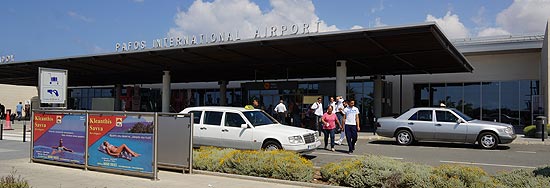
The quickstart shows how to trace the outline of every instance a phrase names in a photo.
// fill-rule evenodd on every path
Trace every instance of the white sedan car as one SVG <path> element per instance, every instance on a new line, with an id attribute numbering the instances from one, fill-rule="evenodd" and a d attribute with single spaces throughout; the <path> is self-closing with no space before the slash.
<path id="1" fill-rule="evenodd" d="M 301 153 L 308 153 L 313 151 L 321 145 L 320 141 L 316 133 L 311 130 L 283 125 L 278 122 L 262 110 L 241 108 L 239 107 L 216 107 L 188 107 L 179 113 L 191 113 L 194 117 L 193 146 L 212 146 L 242 149 L 257 149 L 274 150 L 281 149 L 295 151 Z"/>

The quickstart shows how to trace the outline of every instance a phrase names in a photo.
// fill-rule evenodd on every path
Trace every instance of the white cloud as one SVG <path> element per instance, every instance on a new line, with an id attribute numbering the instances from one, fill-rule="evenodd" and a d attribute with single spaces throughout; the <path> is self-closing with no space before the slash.
<path id="1" fill-rule="evenodd" d="M 440 18 L 435 17 L 430 14 L 428 14 L 425 21 L 435 21 L 441 28 L 449 38 L 465 38 L 469 36 L 469 30 L 465 27 L 463 23 L 461 23 L 458 15 L 456 14 L 452 14 L 449 10 L 444 17 Z"/>
<path id="2" fill-rule="evenodd" d="M 472 18 L 472 20 L 476 25 L 481 26 L 485 26 L 486 24 L 485 17 L 484 19 L 485 12 L 485 8 L 486 7 L 482 6 L 478 9 L 477 15 Z"/>
<path id="3" fill-rule="evenodd" d="M 256 30 L 267 27 L 284 25 L 289 26 L 293 24 L 310 24 L 312 29 L 320 21 L 320 32 L 338 30 L 335 25 L 328 25 L 315 14 L 315 8 L 311 0 L 296 0 L 288 1 L 270 0 L 270 4 L 272 9 L 266 12 L 262 12 L 259 6 L 249 0 L 215 0 L 212 2 L 204 2 L 201 0 L 197 0 L 185 11 L 178 11 L 175 16 L 175 20 L 176 27 L 170 28 L 168 32 L 168 36 L 178 36 L 203 34 L 225 32 L 232 32 L 239 31 L 239 35 L 242 39 L 253 37 Z"/>
<path id="4" fill-rule="evenodd" d="M 376 17 L 378 18 L 375 18 L 375 22 L 374 27 L 381 27 L 386 26 L 388 25 L 381 22 L 381 18 L 380 17 Z"/>
<path id="5" fill-rule="evenodd" d="M 355 25 L 350 28 L 352 29 L 362 29 L 363 27 L 359 25 Z"/>
<path id="6" fill-rule="evenodd" d="M 372 10 L 369 12 L 374 13 L 383 11 L 385 7 L 384 6 L 384 0 L 380 0 L 379 6 L 378 7 L 374 7 L 370 9 Z"/>
<path id="7" fill-rule="evenodd" d="M 497 25 L 501 27 L 505 30 L 515 34 L 542 33 L 546 24 L 547 19 L 550 18 L 550 0 L 515 0 L 508 8 L 500 12 L 497 16 L 496 21 Z"/>
<path id="8" fill-rule="evenodd" d="M 481 37 L 493 36 L 504 35 L 509 35 L 511 34 L 507 31 L 501 28 L 498 28 L 490 27 L 488 28 L 482 29 L 482 30 L 478 32 L 478 36 Z"/>
<path id="9" fill-rule="evenodd" d="M 93 19 L 79 14 L 73 11 L 69 11 L 67 14 L 71 17 L 82 21 L 87 22 L 89 23 L 94 21 Z"/>

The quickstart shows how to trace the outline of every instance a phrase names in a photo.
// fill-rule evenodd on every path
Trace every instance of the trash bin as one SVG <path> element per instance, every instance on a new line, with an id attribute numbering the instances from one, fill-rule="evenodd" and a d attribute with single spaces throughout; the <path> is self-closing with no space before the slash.
<path id="1" fill-rule="evenodd" d="M 544 138 L 548 138 L 548 130 L 545 130 L 546 126 L 545 121 L 546 123 L 546 117 L 542 116 L 537 116 L 536 119 L 536 128 L 535 137 L 538 138 L 542 138 L 544 135 Z"/>

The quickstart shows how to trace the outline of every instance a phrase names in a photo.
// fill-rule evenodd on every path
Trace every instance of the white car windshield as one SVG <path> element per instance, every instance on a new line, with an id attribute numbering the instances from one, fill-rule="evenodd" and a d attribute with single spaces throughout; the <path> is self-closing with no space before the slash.
<path id="1" fill-rule="evenodd" d="M 246 111 L 248 112 L 243 112 L 244 115 L 253 126 L 258 126 L 270 124 L 275 124 L 276 122 L 276 120 L 274 119 L 266 113 L 262 111 Z"/>
<path id="2" fill-rule="evenodd" d="M 463 119 L 466 121 L 470 121 L 474 119 L 468 116 L 469 115 L 464 114 L 456 109 L 452 108 L 454 109 L 451 109 L 451 110 L 461 117 Z"/>

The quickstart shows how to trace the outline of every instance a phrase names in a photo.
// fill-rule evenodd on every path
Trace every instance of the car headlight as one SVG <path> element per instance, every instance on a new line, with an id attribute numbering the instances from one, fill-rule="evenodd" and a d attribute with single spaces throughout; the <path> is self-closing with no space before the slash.
<path id="1" fill-rule="evenodd" d="M 289 138 L 289 142 L 292 144 L 304 143 L 304 141 L 301 136 L 289 136 L 291 137 L 287 137 Z"/>
<path id="2" fill-rule="evenodd" d="M 505 130 L 506 133 L 512 135 L 510 134 L 514 134 L 513 128 L 511 127 L 507 127 Z"/>
<path id="3" fill-rule="evenodd" d="M 503 129 L 501 129 L 501 132 L 503 132 L 510 135 L 514 134 L 513 129 L 512 127 L 507 127 Z"/>
<path id="4" fill-rule="evenodd" d="M 318 134 L 314 134 L 315 141 L 319 141 L 319 137 Z"/>

